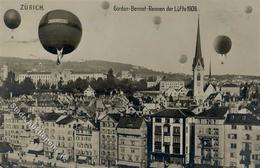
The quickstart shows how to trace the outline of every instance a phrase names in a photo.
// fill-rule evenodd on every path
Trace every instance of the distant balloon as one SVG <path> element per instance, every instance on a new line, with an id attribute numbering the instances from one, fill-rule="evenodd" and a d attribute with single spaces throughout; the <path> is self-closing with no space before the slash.
<path id="1" fill-rule="evenodd" d="M 157 29 L 159 29 L 160 23 L 161 25 L 162 20 L 160 16 L 155 16 L 153 19 L 153 23 L 155 24 Z"/>
<path id="2" fill-rule="evenodd" d="M 250 5 L 246 6 L 245 11 L 246 14 L 251 14 L 253 10 L 252 6 L 248 6 Z"/>
<path id="3" fill-rule="evenodd" d="M 111 4 L 107 1 L 103 1 L 102 4 L 102 8 L 105 10 L 109 9 L 110 5 Z"/>
<path id="4" fill-rule="evenodd" d="M 57 55 L 57 65 L 60 64 L 61 58 L 62 60 L 63 55 L 68 54 L 75 50 L 77 47 L 81 39 L 82 33 L 82 26 L 80 21 L 77 16 L 70 12 L 65 10 L 53 10 L 44 15 L 41 20 L 39 24 L 38 31 L 39 38 L 42 45 L 45 49 L 46 50 L 51 53 Z"/>
<path id="5" fill-rule="evenodd" d="M 19 13 L 19 12 L 14 9 L 9 9 L 9 10 L 5 12 L 4 17 L 4 22 L 7 27 L 11 29 L 15 29 L 16 28 L 20 25 L 21 21 L 21 17 Z"/>
<path id="6" fill-rule="evenodd" d="M 214 44 L 215 51 L 219 54 L 220 54 L 221 58 L 222 60 L 224 56 L 226 56 L 229 51 L 230 51 L 232 46 L 232 42 L 230 38 L 228 36 L 220 35 L 221 36 L 217 36 L 215 39 Z M 223 65 L 223 59 L 222 62 L 221 62 Z"/>
<path id="7" fill-rule="evenodd" d="M 182 65 L 186 63 L 188 59 L 188 57 L 184 54 L 180 56 L 179 61 Z"/>

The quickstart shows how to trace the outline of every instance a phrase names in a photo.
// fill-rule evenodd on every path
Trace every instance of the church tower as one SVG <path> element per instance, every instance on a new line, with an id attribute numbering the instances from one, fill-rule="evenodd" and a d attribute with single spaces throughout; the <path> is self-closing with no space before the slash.
<path id="1" fill-rule="evenodd" d="M 196 47 L 195 56 L 193 60 L 192 71 L 193 69 L 193 82 L 194 80 L 193 87 L 193 98 L 198 102 L 196 103 L 201 104 L 203 99 L 204 89 L 204 61 L 202 55 L 201 47 L 200 34 L 200 25 L 199 20 L 198 18 L 197 36 L 196 43 Z"/>

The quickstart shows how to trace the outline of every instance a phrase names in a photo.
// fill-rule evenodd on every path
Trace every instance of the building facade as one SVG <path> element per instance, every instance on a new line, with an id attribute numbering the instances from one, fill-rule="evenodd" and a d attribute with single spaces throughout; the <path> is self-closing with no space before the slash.
<path id="1" fill-rule="evenodd" d="M 222 107 L 214 106 L 207 110 L 205 110 L 197 115 L 196 114 L 195 121 L 195 164 L 200 166 L 213 167 L 222 167 L 224 166 L 225 156 L 225 149 L 223 144 L 225 143 L 225 139 L 224 134 L 225 136 L 224 128 L 225 116 L 226 116 L 228 112 L 228 108 L 226 107 Z"/>
<path id="2" fill-rule="evenodd" d="M 152 167 L 156 167 L 156 168 L 168 166 L 169 167 L 182 167 L 188 165 L 192 165 L 194 156 L 194 132 L 193 113 L 186 109 L 164 109 L 155 114 L 151 116 L 152 126 Z"/>
<path id="3" fill-rule="evenodd" d="M 117 149 L 118 151 L 118 160 L 117 165 L 120 167 L 144 168 L 148 167 L 147 166 L 147 126 L 145 120 L 141 117 L 139 117 L 135 115 L 131 116 L 126 116 L 121 118 L 117 127 L 118 145 Z"/>
<path id="4" fill-rule="evenodd" d="M 108 166 L 115 166 L 117 163 L 118 154 L 117 151 L 117 130 L 116 130 L 119 120 L 121 116 L 119 113 L 113 113 L 109 114 L 108 114 L 103 117 L 100 122 L 100 164 Z"/>

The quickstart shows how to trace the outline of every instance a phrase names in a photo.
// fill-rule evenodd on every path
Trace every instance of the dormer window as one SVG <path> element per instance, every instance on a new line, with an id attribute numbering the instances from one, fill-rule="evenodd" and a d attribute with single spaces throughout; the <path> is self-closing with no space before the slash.
<path id="1" fill-rule="evenodd" d="M 197 78 L 198 82 L 199 81 L 201 80 L 201 76 L 200 73 L 198 73 Z"/>

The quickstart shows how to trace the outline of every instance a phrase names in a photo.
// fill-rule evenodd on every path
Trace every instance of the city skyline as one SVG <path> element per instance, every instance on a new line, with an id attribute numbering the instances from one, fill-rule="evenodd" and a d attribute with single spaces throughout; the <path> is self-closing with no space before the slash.
<path id="1" fill-rule="evenodd" d="M 207 75 L 209 67 L 209 60 L 212 60 L 212 74 L 233 74 L 252 75 L 259 76 L 260 69 L 259 68 L 260 61 L 259 56 L 259 35 L 258 31 L 259 23 L 259 9 L 255 8 L 259 2 L 255 1 L 240 1 L 235 3 L 223 1 L 213 2 L 192 1 L 188 2 L 161 2 L 159 3 L 155 1 L 147 2 L 116 1 L 110 2 L 110 7 L 108 11 L 101 10 L 101 1 L 78 1 L 74 7 L 69 6 L 69 0 L 62 3 L 47 1 L 41 1 L 44 7 L 44 11 L 20 11 L 22 18 L 22 23 L 18 29 L 13 31 L 8 30 L 3 22 L 0 29 L 1 35 L 0 48 L 1 56 L 39 59 L 50 59 L 54 60 L 55 56 L 48 53 L 43 49 L 39 41 L 37 41 L 38 22 L 44 14 L 53 9 L 60 8 L 69 10 L 75 14 L 80 18 L 83 29 L 83 35 L 80 43 L 78 47 L 73 53 L 66 55 L 64 61 L 104 60 L 106 61 L 126 63 L 142 66 L 153 70 L 177 73 L 182 72 L 187 74 L 191 74 L 191 66 L 195 53 L 197 19 L 199 14 L 201 25 L 201 32 L 202 54 L 205 60 L 205 70 Z M 172 5 L 194 5 L 198 7 L 199 12 L 117 12 L 112 10 L 114 5 L 132 5 L 139 6 L 150 5 L 157 7 Z M 213 45 L 214 38 L 222 33 L 231 37 L 233 43 L 232 48 L 222 66 L 214 50 Z M 19 8 L 22 1 L 1 1 L 2 6 L 1 15 L 9 8 Z M 153 17 L 158 15 L 163 19 L 158 31 L 152 21 Z M 179 62 L 179 56 L 185 53 L 188 57 L 187 63 L 182 66 Z M 254 11 L 250 14 L 246 14 L 244 10 L 247 5 L 251 5 Z M 14 40 L 10 39 L 10 35 L 14 35 Z M 220 4 L 225 2 L 225 6 Z M 30 21 L 35 19 L 35 23 Z M 84 8 L 80 7 L 85 4 Z"/>

